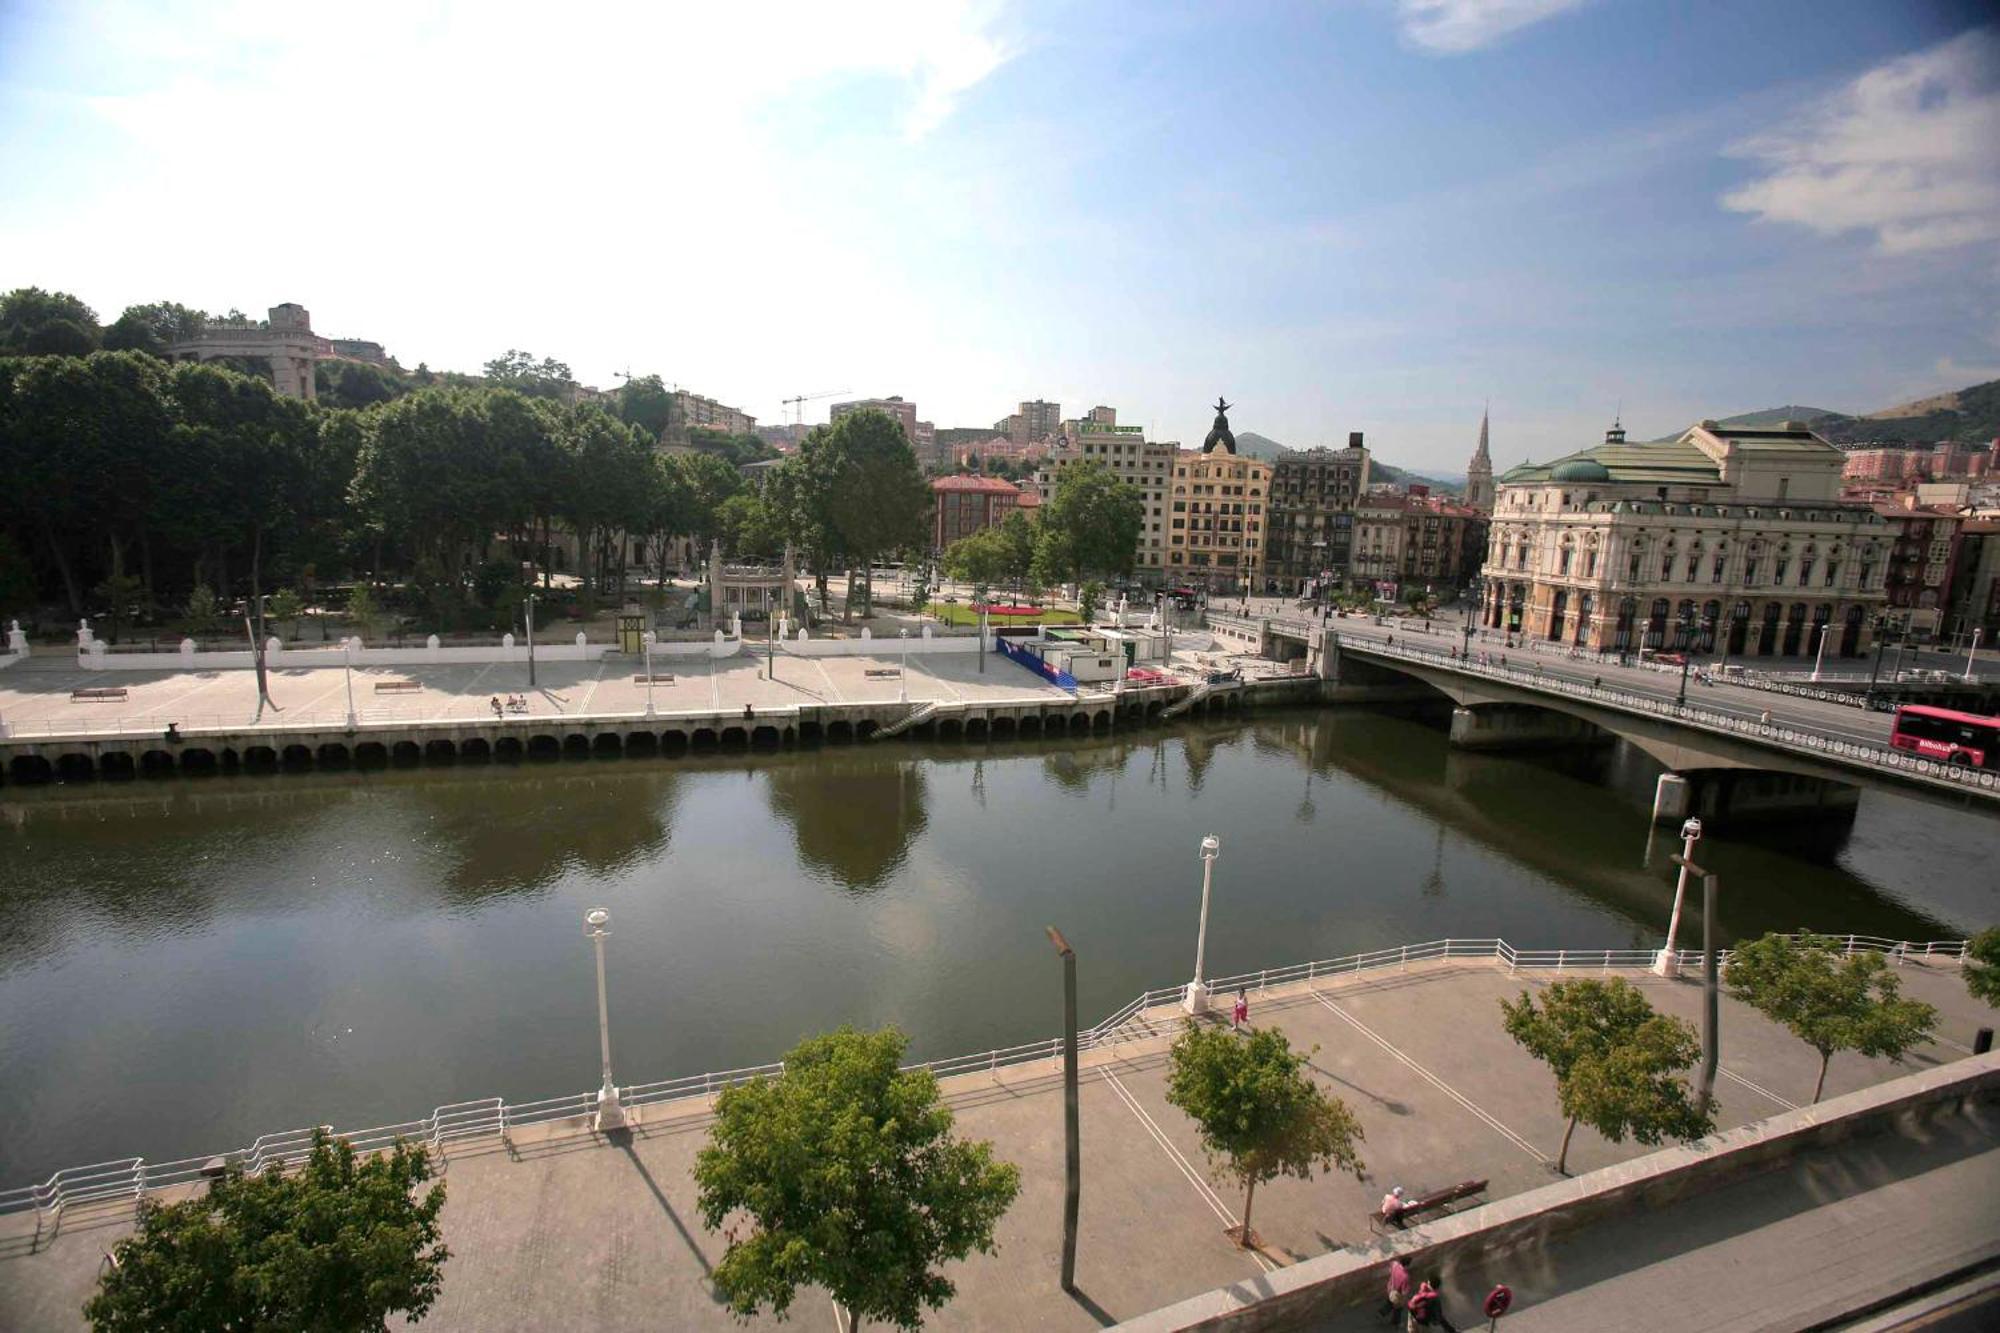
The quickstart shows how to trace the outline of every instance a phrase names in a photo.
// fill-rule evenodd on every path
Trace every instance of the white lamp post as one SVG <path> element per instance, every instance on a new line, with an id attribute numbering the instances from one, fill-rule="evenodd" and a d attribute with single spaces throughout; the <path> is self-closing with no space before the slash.
<path id="1" fill-rule="evenodd" d="M 1810 678 L 1814 682 L 1820 681 L 1824 660 L 1824 656 L 1832 623 L 1830 619 L 1820 626 L 1820 634 L 1815 666 Z"/>
<path id="2" fill-rule="evenodd" d="M 602 1085 L 599 1092 L 595 1128 L 600 1132 L 624 1127 L 625 1117 L 613 1079 L 608 1029 L 608 1011 L 605 974 L 604 941 L 609 932 L 605 928 L 609 919 L 608 910 L 594 907 L 586 914 L 585 936 L 592 940 L 595 948 L 602 1070 Z"/>
<path id="3" fill-rule="evenodd" d="M 1676 938 L 1689 876 L 1688 864 L 1692 859 L 1695 845 L 1702 835 L 1702 827 L 1698 818 L 1690 818 L 1682 825 L 1683 851 L 1665 946 L 1656 957 L 1652 970 L 1659 976 L 1671 978 L 1677 975 Z"/>
<path id="4" fill-rule="evenodd" d="M 653 670 L 651 660 L 651 655 L 656 638 L 655 632 L 647 629 L 642 637 L 644 651 L 646 684 L 646 707 L 645 716 L 650 719 L 656 717 L 653 693 Z"/>
<path id="5" fill-rule="evenodd" d="M 1194 977 L 1186 991 L 1183 1002 L 1183 1009 L 1190 1014 L 1202 1013 L 1207 1007 L 1208 991 L 1203 978 L 1205 963 L 1205 942 L 1213 866 L 1219 852 L 1219 840 L 1212 834 L 1202 839 L 1200 856 L 1203 861 L 1202 894 Z"/>
<path id="6" fill-rule="evenodd" d="M 346 714 L 346 727 L 350 732 L 357 728 L 357 720 L 352 687 L 351 666 L 352 637 L 343 639 L 343 663 L 347 705 Z"/>
<path id="7" fill-rule="evenodd" d="M 1981 640 L 1983 626 L 1974 629 L 1970 643 L 1966 667 L 1963 677 L 1964 683 L 1972 683 L 1974 679 L 1974 659 Z"/>
<path id="8" fill-rule="evenodd" d="M 899 702 L 907 703 L 907 653 L 908 631 L 906 627 L 899 630 L 900 648 L 899 687 Z"/>

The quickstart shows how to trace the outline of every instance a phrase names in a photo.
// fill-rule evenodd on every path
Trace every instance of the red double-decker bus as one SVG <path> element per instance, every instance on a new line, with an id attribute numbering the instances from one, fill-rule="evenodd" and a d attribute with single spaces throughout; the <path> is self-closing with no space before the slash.
<path id="1" fill-rule="evenodd" d="M 2000 769 L 2000 716 L 1985 716 L 1925 705 L 1908 705 L 1896 709 L 1890 746 L 1950 765 Z"/>

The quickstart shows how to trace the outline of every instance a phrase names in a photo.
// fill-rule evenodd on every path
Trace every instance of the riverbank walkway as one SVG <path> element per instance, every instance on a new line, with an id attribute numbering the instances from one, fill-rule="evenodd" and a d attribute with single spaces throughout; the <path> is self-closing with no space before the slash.
<path id="1" fill-rule="evenodd" d="M 1165 1102 L 1166 1048 L 1182 1017 L 1171 1002 L 1136 1011 L 1120 1027 L 1121 1040 L 1085 1054 L 1081 1086 L 1083 1178 L 1077 1297 L 1058 1287 L 1063 1186 L 1062 1087 L 1057 1063 L 1042 1059 L 943 1079 L 961 1134 L 987 1139 L 1022 1171 L 1022 1194 L 999 1226 L 999 1251 L 953 1267 L 958 1297 L 926 1323 L 939 1329 L 1094 1329 L 1372 1237 L 1367 1215 L 1391 1184 L 1417 1192 L 1484 1177 L 1493 1201 L 1549 1184 L 1563 1128 L 1552 1077 L 1504 1034 L 1498 1002 L 1559 978 L 1493 958 L 1417 962 L 1250 991 L 1252 1025 L 1274 1025 L 1311 1056 L 1315 1079 L 1353 1108 L 1365 1130 L 1366 1176 L 1271 1182 L 1258 1191 L 1253 1226 L 1264 1248 L 1240 1251 L 1223 1233 L 1240 1219 L 1241 1191 L 1211 1180 L 1192 1122 Z M 725 1329 L 734 1326 L 708 1283 L 726 1245 L 699 1224 L 691 1168 L 711 1121 L 711 1101 L 698 1097 L 641 1107 L 636 1128 L 608 1143 L 577 1118 L 451 1148 L 444 1236 L 453 1253 L 440 1302 L 422 1327 L 448 1330 Z M 1960 1242 L 1968 1225 L 2000 1236 L 2000 1153 L 1981 1145 L 1865 1146 L 1807 1170 L 1740 1186 L 1745 1218 L 1733 1222 L 1724 1201 L 1630 1246 L 1601 1238 L 1584 1258 L 1498 1274 L 1518 1292 L 1510 1329 L 1722 1325 L 1703 1318 L 1648 1320 L 1643 1307 L 1675 1286 L 1716 1307 L 1802 1271 L 1835 1268 L 1849 1286 L 1890 1283 Z M 30 1252 L 31 1215 L 0 1218 L 0 1328 L 74 1329 L 107 1249 L 130 1229 L 129 1207 L 96 1217 L 78 1211 Z M 1732 1128 L 1793 1108 L 1811 1095 L 1818 1057 L 1784 1030 L 1726 997 L 1722 1008 L 1719 1125 Z M 1957 964 L 1910 958 L 1897 967 L 1907 993 L 1939 1007 L 1938 1039 L 1900 1065 L 1841 1054 L 1827 1077 L 1829 1098 L 1966 1056 L 1978 1027 L 2000 1025 L 2000 1014 L 1967 996 Z M 1699 1022 L 1699 982 L 1612 967 L 1641 987 L 1657 1009 Z M 1577 1175 L 1652 1152 L 1577 1129 L 1569 1167 Z M 797 1328 L 837 1328 L 830 1300 L 812 1292 L 792 1310 Z M 1471 1326 L 1478 1294 L 1452 1289 L 1449 1307 L 1460 1327 Z M 1717 1230 L 1755 1232 L 1751 1249 L 1724 1244 Z M 1793 1283 L 1773 1299 L 1806 1300 L 1809 1284 Z M 1052 962 L 1047 1008 L 1054 1016 L 1059 986 Z"/>

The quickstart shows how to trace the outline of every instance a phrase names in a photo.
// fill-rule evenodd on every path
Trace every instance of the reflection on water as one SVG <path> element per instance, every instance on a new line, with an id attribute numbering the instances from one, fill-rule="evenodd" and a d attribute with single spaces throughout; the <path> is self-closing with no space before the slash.
<path id="1" fill-rule="evenodd" d="M 1041 928 L 1058 923 L 1078 949 L 1084 1015 L 1106 1014 L 1141 989 L 1180 980 L 1191 966 L 1202 834 L 1222 838 L 1208 955 L 1218 974 L 1429 938 L 1497 935 L 1540 948 L 1656 945 L 1673 889 L 1666 845 L 1645 859 L 1653 764 L 1626 748 L 1530 759 L 1449 751 L 1438 719 L 1360 710 L 1296 711 L 1119 736 L 980 745 L 890 744 L 771 755 L 0 790 L 0 1186 L 111 1155 L 206 1152 L 293 1124 L 376 1124 L 472 1096 L 531 1098 L 589 1087 L 596 1073 L 594 992 L 581 912 L 609 907 L 614 1056 L 620 1078 L 634 1081 L 766 1060 L 805 1033 L 840 1022 L 902 1024 L 920 1056 L 966 1051 L 1047 1035 L 1059 1020 L 1059 982 Z M 1723 925 L 1730 936 L 1801 925 L 1912 938 L 1951 936 L 1994 920 L 1987 818 L 1869 792 L 1853 824 L 1712 836 L 1702 855 L 1723 877 Z"/>

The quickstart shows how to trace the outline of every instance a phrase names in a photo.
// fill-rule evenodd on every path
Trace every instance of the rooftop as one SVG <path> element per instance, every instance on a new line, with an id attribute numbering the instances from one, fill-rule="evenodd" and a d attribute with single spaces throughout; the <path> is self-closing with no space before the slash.
<path id="1" fill-rule="evenodd" d="M 931 484 L 934 491 L 945 492 L 982 492 L 1020 495 L 1020 489 L 1011 483 L 998 478 L 965 474 L 958 474 L 934 479 Z"/>

